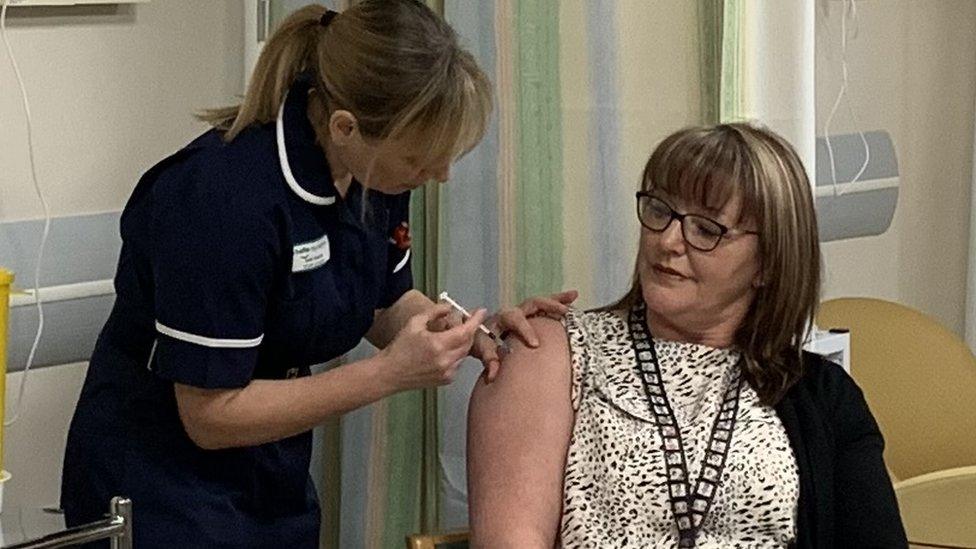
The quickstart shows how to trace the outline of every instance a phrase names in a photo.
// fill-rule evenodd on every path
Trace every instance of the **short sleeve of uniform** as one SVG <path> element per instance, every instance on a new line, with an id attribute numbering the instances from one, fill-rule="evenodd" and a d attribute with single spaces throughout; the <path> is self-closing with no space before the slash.
<path id="1" fill-rule="evenodd" d="M 229 182 L 222 182 L 213 164 L 190 160 L 161 173 L 153 192 L 151 261 L 153 273 L 157 340 L 153 370 L 159 376 L 178 383 L 204 388 L 234 388 L 246 386 L 251 380 L 264 334 L 264 320 L 279 250 L 271 204 Z"/>
<path id="2" fill-rule="evenodd" d="M 411 266 L 411 237 L 409 221 L 409 213 L 410 193 L 404 193 L 391 198 L 389 235 L 388 246 L 388 270 L 384 292 L 380 304 L 380 308 L 387 308 L 394 304 L 400 297 L 414 287 Z"/>

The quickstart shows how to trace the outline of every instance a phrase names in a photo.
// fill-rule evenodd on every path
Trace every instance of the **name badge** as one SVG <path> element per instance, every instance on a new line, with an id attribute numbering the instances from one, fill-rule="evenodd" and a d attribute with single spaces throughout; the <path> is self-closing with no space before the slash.
<path id="1" fill-rule="evenodd" d="M 324 235 L 318 239 L 310 242 L 298 244 L 293 247 L 293 255 L 292 272 L 301 272 L 315 269 L 327 263 L 330 258 L 330 243 L 327 235 Z"/>

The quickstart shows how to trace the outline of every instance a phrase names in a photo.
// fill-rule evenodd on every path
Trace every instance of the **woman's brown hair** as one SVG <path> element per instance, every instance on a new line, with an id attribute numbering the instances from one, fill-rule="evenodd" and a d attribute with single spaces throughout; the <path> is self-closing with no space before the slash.
<path id="1" fill-rule="evenodd" d="M 654 150 L 643 171 L 641 190 L 658 189 L 692 203 L 720 210 L 734 195 L 742 199 L 741 220 L 752 220 L 758 228 L 760 257 L 763 282 L 747 315 L 735 334 L 735 345 L 745 356 L 745 378 L 755 390 L 764 404 L 772 405 L 778 402 L 802 374 L 802 346 L 819 302 L 821 278 L 821 258 L 816 217 L 810 184 L 801 161 L 792 146 L 781 137 L 767 129 L 746 123 L 686 128 L 669 136 Z M 632 286 L 625 296 L 604 310 L 628 309 L 643 298 L 636 270 Z"/>

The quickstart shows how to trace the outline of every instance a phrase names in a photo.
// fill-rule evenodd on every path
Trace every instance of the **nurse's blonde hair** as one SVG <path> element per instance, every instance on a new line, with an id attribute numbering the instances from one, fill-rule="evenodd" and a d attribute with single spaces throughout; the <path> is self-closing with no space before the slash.
<path id="1" fill-rule="evenodd" d="M 747 315 L 735 334 L 735 346 L 745 354 L 746 364 L 743 374 L 765 405 L 776 404 L 802 374 L 803 364 L 801 350 L 808 328 L 819 304 L 821 280 L 821 256 L 815 210 L 810 184 L 800 158 L 789 143 L 771 130 L 747 122 L 686 128 L 671 135 L 658 145 L 647 162 L 641 180 L 641 190 L 658 189 L 692 204 L 718 210 L 735 197 L 740 198 L 742 207 L 736 225 L 748 221 L 757 224 L 762 281 Z M 636 268 L 631 288 L 623 298 L 602 310 L 628 309 L 643 299 Z"/>
<path id="2" fill-rule="evenodd" d="M 423 139 L 429 158 L 458 157 L 469 151 L 482 139 L 488 125 L 492 107 L 491 84 L 471 55 L 460 46 L 455 31 L 422 2 L 414 0 L 363 0 L 337 16 L 326 27 L 319 23 L 327 8 L 320 5 L 307 5 L 288 16 L 268 39 L 258 60 L 241 105 L 205 111 L 197 117 L 224 131 L 224 140 L 231 141 L 249 125 L 273 122 L 289 88 L 300 74 L 309 73 L 315 76 L 316 95 L 325 98 L 324 106 L 328 113 L 346 109 L 356 117 L 360 133 L 369 140 L 406 137 Z"/>

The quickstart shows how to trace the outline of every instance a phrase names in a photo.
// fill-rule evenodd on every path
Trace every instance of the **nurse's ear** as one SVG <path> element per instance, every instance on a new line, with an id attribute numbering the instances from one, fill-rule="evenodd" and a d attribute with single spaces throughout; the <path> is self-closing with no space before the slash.
<path id="1" fill-rule="evenodd" d="M 334 144 L 341 146 L 347 145 L 360 138 L 359 134 L 358 123 L 355 116 L 350 112 L 346 110 L 336 110 L 331 115 L 329 121 L 329 132 L 331 140 Z"/>

